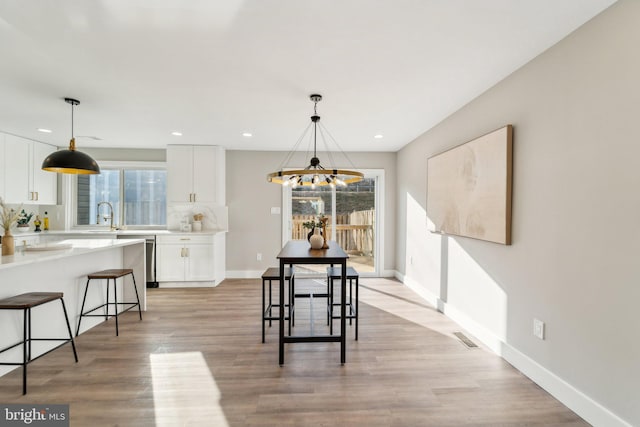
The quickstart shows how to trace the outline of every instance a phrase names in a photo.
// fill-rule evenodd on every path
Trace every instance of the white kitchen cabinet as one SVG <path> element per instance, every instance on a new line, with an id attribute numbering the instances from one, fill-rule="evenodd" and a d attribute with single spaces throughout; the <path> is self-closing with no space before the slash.
<path id="1" fill-rule="evenodd" d="M 158 235 L 156 245 L 157 262 L 156 269 L 158 282 L 185 282 L 214 281 L 215 277 L 214 250 L 214 235 L 198 235 L 186 233 L 184 234 Z"/>
<path id="2" fill-rule="evenodd" d="M 56 150 L 53 146 L 10 135 L 4 134 L 4 160 L 3 164 L 4 194 L 4 199 L 9 203 L 42 204 L 57 204 L 57 174 L 41 170 L 41 164 L 45 157 Z"/>
<path id="3" fill-rule="evenodd" d="M 167 201 L 177 203 L 220 203 L 217 189 L 219 185 L 219 164 L 222 157 L 220 153 L 222 147 L 212 146 L 184 145 L 167 145 Z"/>

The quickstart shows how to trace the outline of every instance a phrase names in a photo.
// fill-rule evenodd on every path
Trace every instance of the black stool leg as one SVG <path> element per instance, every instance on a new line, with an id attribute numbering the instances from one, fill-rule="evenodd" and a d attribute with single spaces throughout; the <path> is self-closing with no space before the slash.
<path id="1" fill-rule="evenodd" d="M 261 314 L 262 332 L 262 343 L 265 343 L 265 316 L 266 312 L 265 301 L 265 280 L 263 277 L 262 282 L 262 310 Z"/>
<path id="2" fill-rule="evenodd" d="M 134 275 L 133 272 L 131 274 L 133 282 L 134 288 L 136 295 L 137 303 L 139 311 L 139 316 L 140 320 L 142 320 L 141 307 L 138 293 Z M 124 282 L 124 277 L 123 280 Z"/>
<path id="3" fill-rule="evenodd" d="M 270 328 L 272 325 L 272 321 L 271 317 L 273 317 L 272 312 L 272 281 L 270 278 L 269 281 L 269 318 L 270 316 L 269 323 Z"/>
<path id="4" fill-rule="evenodd" d="M 30 341 L 30 324 L 28 328 L 28 314 L 27 312 L 31 309 L 25 309 L 23 315 L 23 376 L 23 395 L 26 395 L 27 391 L 27 341 L 31 342 Z"/>
<path id="5" fill-rule="evenodd" d="M 355 301 L 356 299 L 355 320 L 355 339 L 357 342 L 358 338 L 358 326 L 359 306 L 359 276 L 356 276 L 356 296 Z"/>
<path id="6" fill-rule="evenodd" d="M 105 310 L 106 308 L 105 317 L 105 321 L 108 321 L 109 307 L 109 286 L 110 280 L 107 278 L 106 300 Z M 117 306 L 116 308 L 116 315 L 117 313 Z"/>
<path id="7" fill-rule="evenodd" d="M 67 312 L 64 301 L 62 298 L 60 300 L 61 302 L 69 335 L 74 355 L 75 360 L 76 364 L 78 362 L 78 358 L 76 349 L 75 344 L 73 338 L 72 332 L 70 327 L 69 320 Z"/>
<path id="8" fill-rule="evenodd" d="M 352 287 L 353 279 L 349 279 L 349 308 L 352 315 L 353 313 L 353 289 Z M 352 319 L 350 316 L 349 323 L 351 326 L 352 324 Z"/>
<path id="9" fill-rule="evenodd" d="M 116 330 L 116 336 L 119 336 L 118 316 L 117 289 L 117 279 L 115 278 L 113 279 L 114 289 L 114 305 L 115 313 L 114 318 L 115 316 Z M 108 283 L 107 286 L 108 288 Z"/>
<path id="10" fill-rule="evenodd" d="M 329 301 L 330 309 L 330 320 L 329 324 L 330 328 L 330 335 L 333 335 L 333 314 L 334 294 L 334 282 L 332 277 L 330 281 L 329 297 L 330 303 Z"/>
<path id="11" fill-rule="evenodd" d="M 86 285 L 83 300 L 82 304 L 76 333 L 76 337 L 78 336 L 81 322 L 83 315 L 84 311 L 84 307 L 85 303 L 90 279 L 88 279 Z"/>

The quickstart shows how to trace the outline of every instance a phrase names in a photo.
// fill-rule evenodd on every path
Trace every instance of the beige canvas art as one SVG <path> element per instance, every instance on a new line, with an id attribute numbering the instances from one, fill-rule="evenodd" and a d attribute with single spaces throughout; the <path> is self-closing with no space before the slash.
<path id="1" fill-rule="evenodd" d="M 511 244 L 512 136 L 513 132 L 511 124 L 466 143 L 429 158 L 427 164 L 427 215 L 435 227 L 433 231 L 485 240 L 508 245 Z"/>

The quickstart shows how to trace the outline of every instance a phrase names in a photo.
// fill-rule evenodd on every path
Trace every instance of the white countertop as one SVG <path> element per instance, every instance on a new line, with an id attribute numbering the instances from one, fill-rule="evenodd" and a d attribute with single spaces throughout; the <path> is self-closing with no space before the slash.
<path id="1" fill-rule="evenodd" d="M 19 240 L 20 236 L 28 237 L 29 236 L 57 236 L 78 235 L 95 235 L 98 239 L 103 238 L 107 238 L 118 236 L 136 236 L 159 235 L 169 235 L 173 234 L 178 235 L 210 235 L 227 231 L 225 230 L 205 230 L 197 232 L 184 232 L 176 230 L 158 230 L 130 229 L 125 230 L 117 230 L 113 231 L 107 230 L 55 230 L 36 232 L 14 232 L 13 235 L 16 240 Z"/>
<path id="2" fill-rule="evenodd" d="M 56 243 L 66 244 L 70 244 L 72 248 L 68 249 L 41 251 L 26 251 L 21 249 L 17 249 L 14 255 L 0 257 L 0 270 L 7 268 L 24 265 L 76 256 L 82 254 L 100 251 L 137 244 L 146 242 L 142 239 L 106 239 L 68 239 Z"/>

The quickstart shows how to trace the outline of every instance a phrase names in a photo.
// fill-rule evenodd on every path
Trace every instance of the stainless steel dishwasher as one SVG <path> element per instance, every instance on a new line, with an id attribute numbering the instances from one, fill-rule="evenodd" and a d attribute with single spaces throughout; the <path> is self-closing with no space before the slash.
<path id="1" fill-rule="evenodd" d="M 121 234 L 117 235 L 117 239 L 144 239 L 146 244 L 146 258 L 145 262 L 146 272 L 146 280 L 147 278 L 146 287 L 149 288 L 156 288 L 159 286 L 156 278 L 156 235 L 152 234 Z"/>

